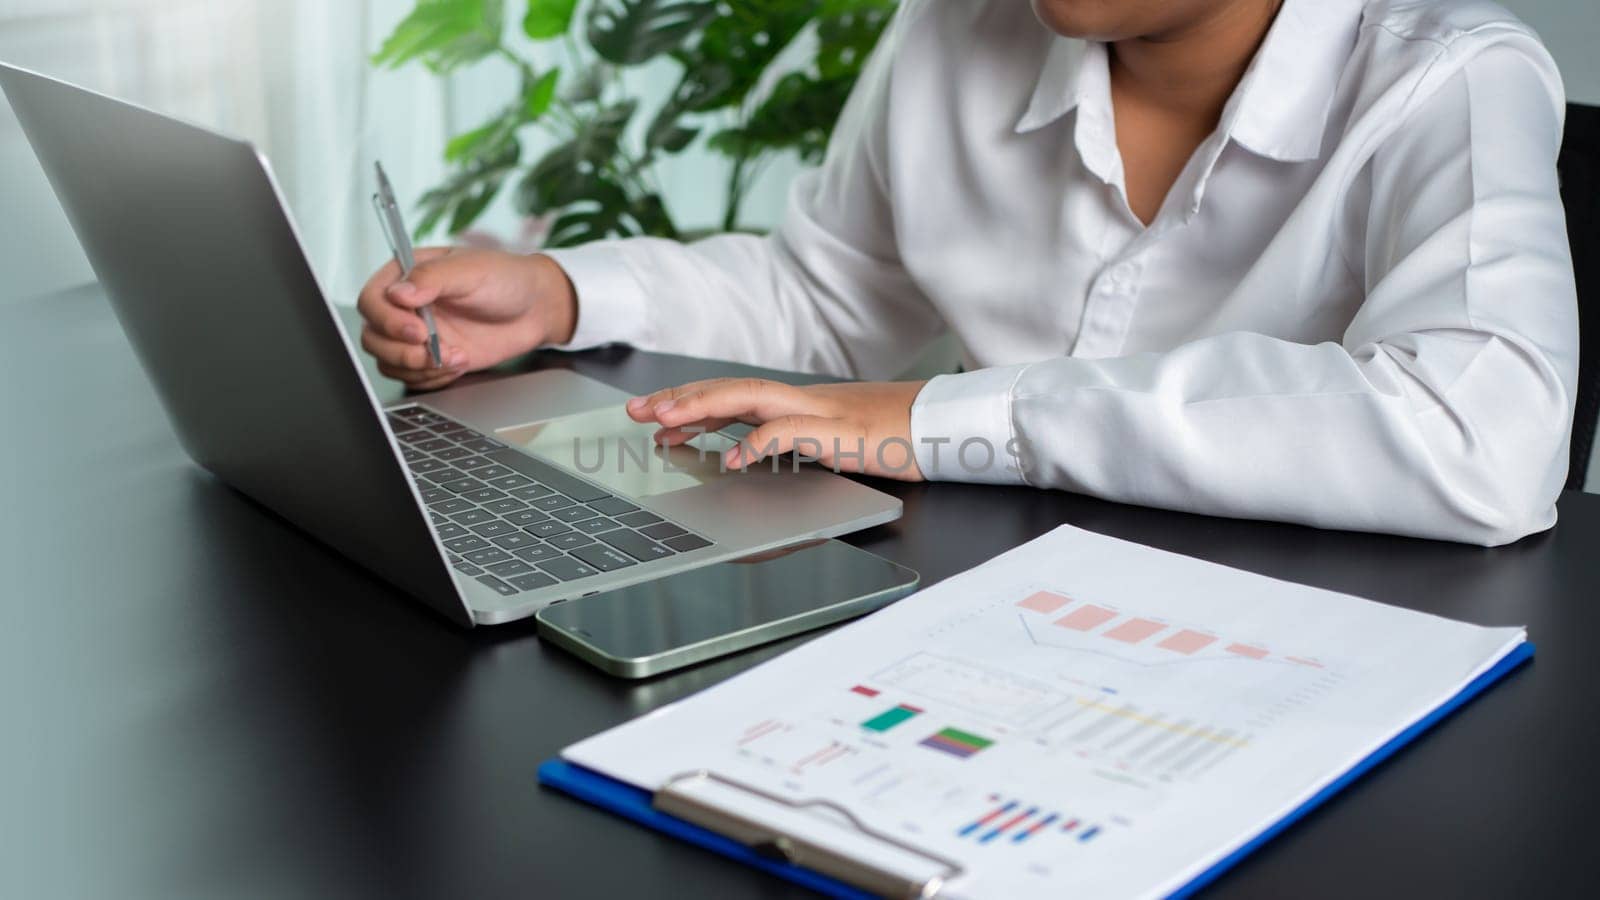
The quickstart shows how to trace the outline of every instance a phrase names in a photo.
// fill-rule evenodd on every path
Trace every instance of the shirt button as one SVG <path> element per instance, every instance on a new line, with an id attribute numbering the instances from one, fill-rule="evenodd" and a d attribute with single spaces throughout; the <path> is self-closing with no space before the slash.
<path id="1" fill-rule="evenodd" d="M 1126 281 L 1131 280 L 1135 277 L 1137 270 L 1135 265 L 1131 263 L 1121 263 L 1114 268 L 1112 273 L 1113 277 L 1116 281 Z"/>

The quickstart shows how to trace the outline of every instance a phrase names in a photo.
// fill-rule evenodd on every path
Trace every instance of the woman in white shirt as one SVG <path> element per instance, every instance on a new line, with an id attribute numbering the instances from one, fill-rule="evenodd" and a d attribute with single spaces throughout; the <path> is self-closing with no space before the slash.
<path id="1" fill-rule="evenodd" d="M 1498 544 L 1550 527 L 1565 473 L 1577 367 L 1577 303 L 1555 170 L 1565 96 L 1555 66 L 1535 36 L 1503 9 L 1479 0 L 1033 0 L 905 0 L 843 114 L 823 167 L 798 179 L 782 224 L 772 236 L 722 235 L 689 245 L 639 237 L 532 256 L 432 249 L 407 283 L 386 266 L 362 292 L 363 343 L 387 373 L 425 390 L 540 346 L 587 347 L 609 342 L 869 380 L 806 389 L 749 380 L 696 383 L 633 400 L 628 411 L 670 443 L 735 420 L 759 426 L 728 459 L 735 466 L 795 448 L 841 467 L 895 477 L 1022 483 L 1195 512 Z M 967 371 L 922 382 L 888 382 L 945 330 L 961 341 Z M 417 307 L 434 302 L 447 364 L 429 369 Z"/>

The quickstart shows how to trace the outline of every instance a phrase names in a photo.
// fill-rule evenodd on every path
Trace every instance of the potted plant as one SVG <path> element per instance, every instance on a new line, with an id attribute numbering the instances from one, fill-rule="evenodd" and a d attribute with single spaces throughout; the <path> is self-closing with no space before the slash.
<path id="1" fill-rule="evenodd" d="M 443 227 L 452 235 L 462 232 L 508 187 L 520 214 L 549 221 L 544 246 L 559 247 L 624 235 L 681 236 L 669 204 L 656 186 L 653 167 L 697 142 L 727 160 L 726 197 L 720 230 L 740 230 L 740 204 L 762 165 L 781 152 L 795 151 L 804 162 L 819 161 L 846 98 L 895 6 L 892 0 L 589 0 L 529 0 L 510 10 L 505 0 L 420 0 L 371 59 L 375 65 L 392 68 L 418 61 L 440 75 L 496 58 L 519 72 L 518 90 L 489 121 L 450 140 L 443 152 L 452 169 L 445 181 L 422 196 L 418 237 Z M 662 103 L 649 110 L 625 90 L 620 72 L 665 57 L 677 62 L 676 86 Z M 541 67 L 508 46 L 506 30 L 513 21 L 535 43 L 563 41 L 566 61 Z M 524 139 L 530 130 L 540 131 L 555 143 L 537 154 L 525 151 Z M 804 51 L 802 63 L 776 72 L 775 61 L 790 47 Z"/>

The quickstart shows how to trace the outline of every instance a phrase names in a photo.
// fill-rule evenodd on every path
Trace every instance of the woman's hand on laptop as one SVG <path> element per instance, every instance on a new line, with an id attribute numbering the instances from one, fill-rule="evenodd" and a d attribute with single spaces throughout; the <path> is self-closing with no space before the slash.
<path id="1" fill-rule="evenodd" d="M 550 257 L 471 249 L 425 248 L 416 251 L 417 263 L 409 279 L 401 281 L 398 265 L 391 261 L 371 278 L 360 294 L 358 308 L 365 321 L 360 344 L 377 359 L 380 372 L 421 391 L 443 387 L 467 372 L 487 368 L 543 345 L 570 341 L 577 316 L 575 291 L 563 270 Z M 428 355 L 426 326 L 418 310 L 431 304 L 440 342 L 441 367 L 433 367 Z"/>
<path id="2" fill-rule="evenodd" d="M 923 480 L 911 443 L 910 413 L 912 404 L 925 382 L 853 383 L 797 387 L 767 380 L 723 378 L 692 383 L 632 399 L 627 404 L 628 415 L 636 421 L 661 425 L 654 437 L 659 444 L 673 446 L 736 422 L 758 426 L 737 446 L 723 454 L 727 468 L 745 468 L 766 457 L 790 451 L 843 472 L 859 472 L 910 481 Z"/>

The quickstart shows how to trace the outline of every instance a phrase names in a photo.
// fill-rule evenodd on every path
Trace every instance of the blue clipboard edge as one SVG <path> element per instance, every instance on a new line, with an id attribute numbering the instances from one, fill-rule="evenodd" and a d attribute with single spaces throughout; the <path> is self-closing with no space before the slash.
<path id="1" fill-rule="evenodd" d="M 645 826 L 728 857 L 829 896 L 843 898 L 868 898 L 872 896 L 844 883 L 796 865 L 764 857 L 739 842 L 653 809 L 650 792 L 558 758 L 546 761 L 538 767 L 538 782 Z M 1191 897 L 1299 820 L 1533 657 L 1535 645 L 1525 641 L 1464 687 L 1458 693 L 1346 771 L 1302 804 L 1171 894 L 1173 899 Z"/>

